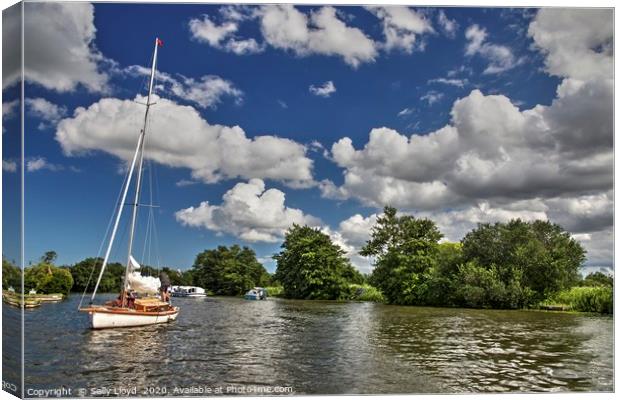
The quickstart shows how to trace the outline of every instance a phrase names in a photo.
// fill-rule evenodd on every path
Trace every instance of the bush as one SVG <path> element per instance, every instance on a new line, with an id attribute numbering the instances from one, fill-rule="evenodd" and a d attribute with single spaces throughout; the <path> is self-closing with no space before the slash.
<path id="1" fill-rule="evenodd" d="M 278 297 L 282 295 L 283 293 L 283 287 L 281 286 L 268 286 L 264 288 L 267 290 L 267 295 L 271 297 Z"/>
<path id="2" fill-rule="evenodd" d="M 11 287 L 16 291 L 21 291 L 21 269 L 9 261 L 3 258 L 2 263 L 2 289 L 7 289 Z"/>
<path id="3" fill-rule="evenodd" d="M 476 262 L 471 261 L 459 266 L 458 273 L 455 277 L 453 284 L 455 288 L 455 303 L 474 308 L 504 308 L 509 309 L 522 308 L 531 305 L 535 297 L 533 290 L 523 285 L 519 271 L 514 271 L 506 277 L 508 283 L 504 283 L 501 278 L 498 269 L 493 265 L 488 269 L 477 264 Z"/>
<path id="4" fill-rule="evenodd" d="M 24 288 L 26 293 L 33 289 L 40 294 L 48 294 L 57 293 L 68 294 L 72 287 L 74 282 L 70 271 L 42 262 L 42 263 L 36 265 L 25 269 L 24 274 Z"/>
<path id="5" fill-rule="evenodd" d="M 42 293 L 48 294 L 57 293 L 68 294 L 73 286 L 73 279 L 70 272 L 65 269 L 55 268 L 52 272 L 52 274 L 50 278 L 42 284 L 38 290 Z"/>
<path id="6" fill-rule="evenodd" d="M 365 301 L 382 303 L 386 301 L 382 293 L 376 288 L 368 284 L 350 284 L 349 287 L 349 300 L 360 301 Z"/>
<path id="7" fill-rule="evenodd" d="M 593 312 L 605 314 L 613 314 L 613 288 L 606 286 L 601 286 L 597 287 L 574 287 L 568 290 L 561 291 L 549 300 L 559 303 L 569 305 L 571 310 L 585 312 Z"/>

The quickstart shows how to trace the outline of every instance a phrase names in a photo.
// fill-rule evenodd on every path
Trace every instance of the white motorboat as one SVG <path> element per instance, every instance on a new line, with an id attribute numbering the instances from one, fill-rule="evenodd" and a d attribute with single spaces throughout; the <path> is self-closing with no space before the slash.
<path id="1" fill-rule="evenodd" d="M 171 296 L 176 297 L 207 297 L 206 291 L 203 288 L 194 286 L 172 286 Z"/>

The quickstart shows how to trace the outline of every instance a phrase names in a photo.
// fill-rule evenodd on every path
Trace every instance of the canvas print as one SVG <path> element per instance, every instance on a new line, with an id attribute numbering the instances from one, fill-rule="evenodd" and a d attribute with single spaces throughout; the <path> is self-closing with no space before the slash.
<path id="1" fill-rule="evenodd" d="M 2 10 L 2 345 L 3 390 L 20 398 L 398 394 L 614 392 L 613 285 L 613 194 L 614 12 L 613 8 L 362 5 L 236 4 L 24 1 Z"/>

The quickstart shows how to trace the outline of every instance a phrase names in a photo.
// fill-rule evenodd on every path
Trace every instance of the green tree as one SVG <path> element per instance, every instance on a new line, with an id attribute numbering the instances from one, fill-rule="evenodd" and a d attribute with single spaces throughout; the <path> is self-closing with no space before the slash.
<path id="1" fill-rule="evenodd" d="M 24 272 L 24 288 L 26 293 L 33 289 L 40 293 L 44 294 L 57 293 L 68 294 L 72 287 L 74 282 L 71 274 L 68 270 L 54 266 L 52 262 L 55 258 L 56 252 L 48 252 L 41 258 L 41 262 L 33 266 L 26 268 Z"/>
<path id="2" fill-rule="evenodd" d="M 57 257 L 57 253 L 54 251 L 48 251 L 44 253 L 44 254 L 41 258 L 41 262 L 47 264 L 53 264 Z"/>
<path id="3" fill-rule="evenodd" d="M 351 279 L 358 280 L 362 277 L 354 269 L 344 255 L 345 253 L 338 245 L 334 244 L 329 236 L 318 229 L 305 226 L 294 225 L 286 233 L 281 252 L 273 256 L 277 263 L 277 267 L 274 279 L 280 282 L 284 288 L 283 297 L 303 299 L 341 299 L 348 296 L 348 285 Z"/>
<path id="4" fill-rule="evenodd" d="M 454 282 L 459 271 L 459 267 L 462 262 L 462 247 L 461 243 L 444 242 L 438 244 L 434 264 L 425 275 L 426 279 L 424 286 L 425 288 L 424 298 L 420 299 L 421 303 L 434 306 L 449 306 L 456 305 L 455 291 Z"/>
<path id="5" fill-rule="evenodd" d="M 88 290 L 93 290 L 97 279 L 99 275 L 101 266 L 103 262 L 103 258 L 87 258 L 68 268 L 74 281 L 73 291 L 83 292 L 86 288 L 88 282 Z M 109 263 L 106 267 L 98 289 L 98 293 L 107 293 L 120 291 L 122 286 L 122 281 L 124 277 L 125 267 L 119 263 Z"/>
<path id="6" fill-rule="evenodd" d="M 2 264 L 2 288 L 6 290 L 11 287 L 16 291 L 21 291 L 21 269 L 3 257 Z"/>
<path id="7" fill-rule="evenodd" d="M 510 300 L 502 304 L 510 304 L 529 305 L 542 300 L 552 294 L 576 284 L 579 278 L 579 270 L 585 259 L 585 252 L 582 246 L 558 225 L 545 221 L 526 222 L 516 219 L 507 223 L 479 224 L 477 228 L 468 233 L 462 240 L 463 263 L 473 262 L 476 266 L 493 272 L 493 277 L 498 279 L 508 291 L 506 294 Z"/>
<path id="8" fill-rule="evenodd" d="M 389 303 L 396 304 L 427 304 L 427 300 L 432 290 L 431 282 L 437 260 L 438 242 L 442 236 L 434 222 L 428 219 L 420 219 L 410 215 L 397 215 L 397 211 L 394 207 L 385 206 L 383 214 L 379 217 L 371 232 L 371 238 L 362 249 L 360 255 L 376 257 L 375 268 L 370 279 L 371 284 L 380 289 Z"/>
<path id="9" fill-rule="evenodd" d="M 580 286 L 588 286 L 592 287 L 601 286 L 606 286 L 613 287 L 613 277 L 602 272 L 598 271 L 587 275 L 580 284 Z"/>
<path id="10" fill-rule="evenodd" d="M 220 295 L 241 295 L 251 288 L 266 283 L 265 279 L 268 275 L 262 264 L 257 261 L 255 252 L 251 248 L 234 245 L 230 247 L 220 246 L 216 249 L 207 250 L 197 255 L 195 262 L 190 273 L 195 284 Z"/>

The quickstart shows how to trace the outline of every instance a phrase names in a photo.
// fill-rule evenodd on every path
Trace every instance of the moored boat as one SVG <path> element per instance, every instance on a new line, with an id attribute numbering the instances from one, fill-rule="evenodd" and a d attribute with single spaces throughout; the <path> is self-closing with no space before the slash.
<path id="1" fill-rule="evenodd" d="M 259 287 L 255 287 L 247 292 L 244 296 L 245 300 L 265 300 L 267 297 L 267 290 L 264 288 Z"/>
<path id="2" fill-rule="evenodd" d="M 194 286 L 172 286 L 171 296 L 176 297 L 207 297 L 206 291 L 203 288 Z"/>

